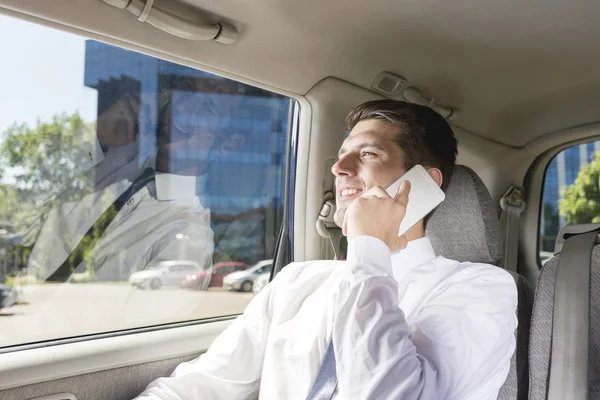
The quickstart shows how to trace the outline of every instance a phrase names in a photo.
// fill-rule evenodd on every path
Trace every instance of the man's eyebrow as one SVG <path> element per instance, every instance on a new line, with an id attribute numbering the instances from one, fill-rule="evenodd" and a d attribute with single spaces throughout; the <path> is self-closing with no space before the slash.
<path id="1" fill-rule="evenodd" d="M 364 142 L 355 147 L 361 150 L 366 148 L 370 148 L 375 149 L 381 151 L 385 151 L 385 149 L 380 145 L 374 142 Z M 338 153 L 338 157 L 339 157 L 345 153 L 346 153 L 345 147 L 341 147 Z"/>

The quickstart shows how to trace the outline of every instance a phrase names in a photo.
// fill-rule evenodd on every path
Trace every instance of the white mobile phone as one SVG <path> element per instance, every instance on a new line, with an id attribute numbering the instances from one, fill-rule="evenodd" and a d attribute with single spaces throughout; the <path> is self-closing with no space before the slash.
<path id="1" fill-rule="evenodd" d="M 416 165 L 408 171 L 385 190 L 392 198 L 396 195 L 401 183 L 406 180 L 410 181 L 411 185 L 411 189 L 409 195 L 409 199 L 405 216 L 400 225 L 399 232 L 399 236 L 403 235 L 417 223 L 424 218 L 440 204 L 446 198 L 444 193 L 425 169 L 420 165 Z"/>

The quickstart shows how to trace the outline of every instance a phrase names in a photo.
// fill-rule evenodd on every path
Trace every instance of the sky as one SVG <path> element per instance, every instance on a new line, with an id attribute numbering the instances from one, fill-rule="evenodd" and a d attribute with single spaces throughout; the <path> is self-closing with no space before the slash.
<path id="1" fill-rule="evenodd" d="M 15 122 L 35 125 L 37 119 L 48 122 L 55 113 L 63 111 L 70 112 L 79 111 L 83 118 L 89 121 L 94 121 L 96 113 L 96 90 L 83 86 L 85 41 L 82 37 L 0 15 L 0 50 L 3 60 L 0 64 L 0 133 Z"/>
<path id="2" fill-rule="evenodd" d="M 0 15 L 0 53 L 2 57 L 0 64 L 0 141 L 4 131 L 14 123 L 26 123 L 34 127 L 37 120 L 49 122 L 54 114 L 64 112 L 71 113 L 77 110 L 86 121 L 94 121 L 96 114 L 96 90 L 83 86 L 85 38 L 20 20 Z M 6 182 L 12 181 L 9 173 Z"/>

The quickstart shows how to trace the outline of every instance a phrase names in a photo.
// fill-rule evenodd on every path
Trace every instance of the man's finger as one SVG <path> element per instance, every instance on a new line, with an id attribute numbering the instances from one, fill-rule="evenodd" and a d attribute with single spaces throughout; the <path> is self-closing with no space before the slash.
<path id="1" fill-rule="evenodd" d="M 410 190 L 411 186 L 409 181 L 403 181 L 400 185 L 397 193 L 395 197 L 394 198 L 395 201 L 406 207 L 406 206 L 408 202 Z"/>
<path id="2" fill-rule="evenodd" d="M 361 196 L 362 198 L 376 197 L 384 199 L 385 198 L 390 198 L 389 194 L 380 186 L 374 186 Z"/>

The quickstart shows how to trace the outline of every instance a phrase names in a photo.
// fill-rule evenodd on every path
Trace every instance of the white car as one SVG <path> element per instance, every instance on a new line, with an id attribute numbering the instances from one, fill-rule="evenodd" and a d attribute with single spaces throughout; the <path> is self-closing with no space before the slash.
<path id="1" fill-rule="evenodd" d="M 246 270 L 232 273 L 226 276 L 223 280 L 223 288 L 227 290 L 250 292 L 252 291 L 256 280 L 259 276 L 265 273 L 270 273 L 272 266 L 273 260 L 264 260 L 258 262 Z"/>
<path id="2" fill-rule="evenodd" d="M 151 264 L 147 269 L 133 273 L 129 278 L 129 284 L 144 289 L 148 288 L 153 289 L 158 289 L 162 286 L 179 286 L 188 274 L 203 271 L 198 263 L 194 261 L 186 261 L 178 260 L 176 261 L 162 261 L 155 264 Z"/>
<path id="3" fill-rule="evenodd" d="M 269 282 L 270 281 L 271 271 L 266 272 L 261 274 L 255 279 L 253 287 L 253 292 L 256 293 L 260 292 Z"/>

